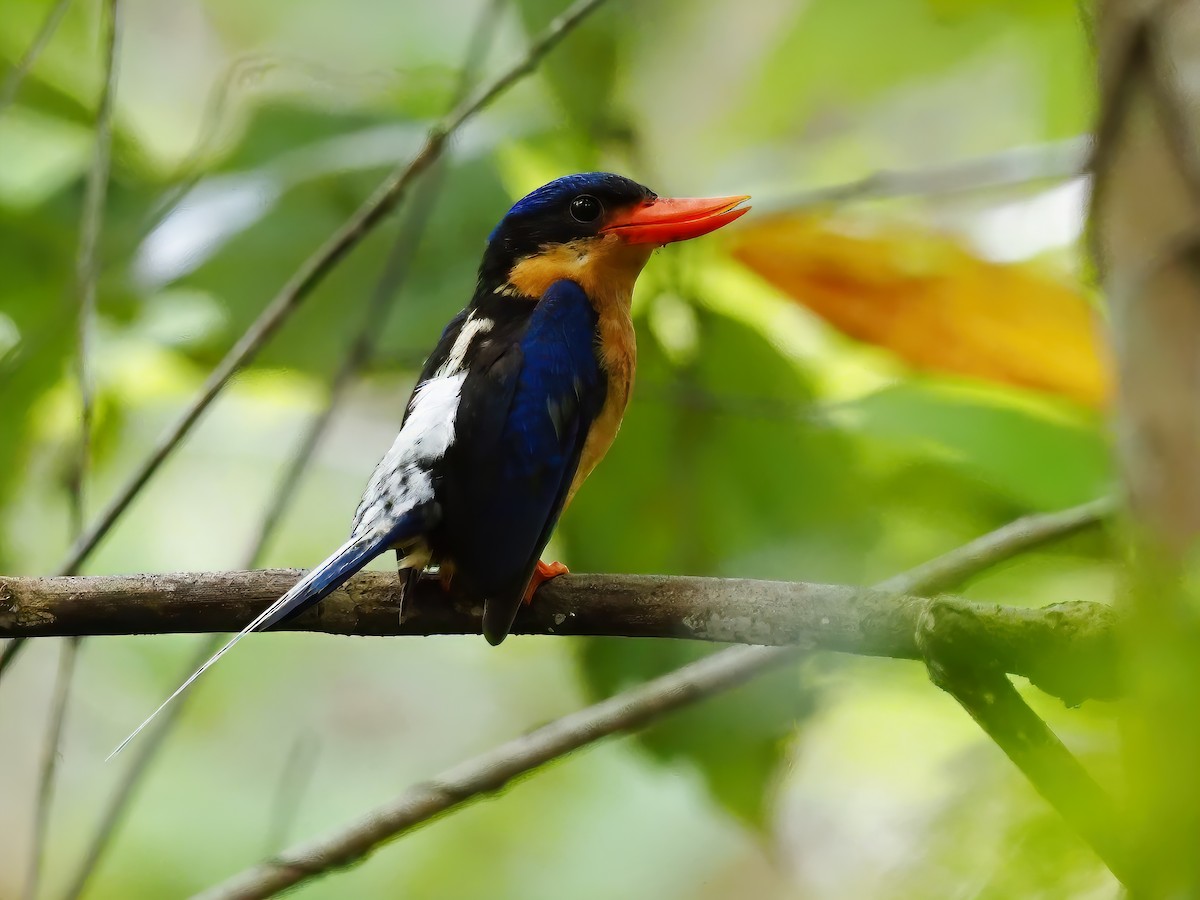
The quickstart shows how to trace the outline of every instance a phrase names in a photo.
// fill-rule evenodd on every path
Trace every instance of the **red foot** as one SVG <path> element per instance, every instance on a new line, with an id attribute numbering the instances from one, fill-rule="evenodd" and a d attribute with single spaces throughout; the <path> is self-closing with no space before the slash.
<path id="1" fill-rule="evenodd" d="M 438 578 L 441 589 L 446 593 L 450 593 L 454 572 L 453 564 L 447 563 L 443 563 L 439 565 L 438 574 Z"/>
<path id="2" fill-rule="evenodd" d="M 561 575 L 570 573 L 568 569 L 562 562 L 545 563 L 539 559 L 534 573 L 524 595 L 524 603 L 530 604 L 535 593 L 542 584 Z"/>

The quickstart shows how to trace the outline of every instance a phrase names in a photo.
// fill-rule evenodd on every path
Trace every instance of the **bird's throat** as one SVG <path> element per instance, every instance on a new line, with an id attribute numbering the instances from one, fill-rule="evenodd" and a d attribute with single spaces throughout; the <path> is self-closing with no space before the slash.
<path id="1" fill-rule="evenodd" d="M 540 298 L 554 282 L 565 279 L 575 282 L 583 289 L 602 319 L 617 308 L 629 311 L 635 282 L 650 256 L 653 248 L 646 245 L 630 245 L 613 236 L 603 236 L 549 246 L 516 262 L 510 271 L 507 284 L 500 290 L 529 298 Z"/>

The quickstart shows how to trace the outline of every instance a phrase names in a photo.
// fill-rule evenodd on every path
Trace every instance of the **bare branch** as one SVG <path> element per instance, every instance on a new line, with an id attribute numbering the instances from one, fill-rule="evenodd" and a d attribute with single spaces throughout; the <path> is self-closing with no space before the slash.
<path id="1" fill-rule="evenodd" d="M 577 712 L 571 713 L 522 737 L 499 746 L 406 791 L 399 798 L 330 835 L 295 847 L 196 896 L 195 900 L 226 900 L 230 898 L 265 898 L 312 877 L 360 861 L 376 847 L 474 798 L 500 790 L 511 780 L 571 752 L 613 734 L 633 731 L 672 711 L 738 685 L 763 672 L 793 659 L 796 651 L 739 646 L 699 661 Z"/>
<path id="2" fill-rule="evenodd" d="M 513 633 L 570 636 L 593 635 L 670 638 L 780 646 L 792 645 L 872 656 L 922 659 L 915 633 L 931 600 L 853 586 L 676 576 L 569 575 L 543 585 L 534 604 L 521 609 Z M 73 577 L 0 577 L 0 636 L 40 637 L 70 635 L 236 632 L 303 575 L 302 570 L 276 569 L 239 572 Z M 972 614 L 971 648 L 1010 672 L 1027 676 L 1046 690 L 1071 701 L 1113 694 L 1115 684 L 1108 652 L 1112 615 L 1108 605 L 1087 602 L 1065 603 L 1039 609 L 978 604 L 955 600 Z M 435 580 L 424 580 L 405 602 L 405 620 L 400 622 L 400 584 L 393 572 L 362 572 L 316 607 L 281 625 L 280 630 L 314 631 L 348 636 L 480 634 L 481 605 L 472 599 L 445 597 Z M 976 566 L 986 567 L 1002 557 L 999 549 L 972 555 Z M 1014 552 L 1031 545 L 1029 535 L 1014 532 Z M 1043 542 L 1070 533 L 1039 531 Z"/>
<path id="3" fill-rule="evenodd" d="M 459 765 L 429 781 L 419 784 L 358 820 L 326 836 L 301 845 L 246 870 L 198 896 L 206 900 L 268 897 L 329 870 L 357 863 L 377 847 L 466 802 L 504 787 L 511 779 L 612 734 L 634 730 L 671 711 L 732 688 L 773 667 L 792 661 L 822 640 L 831 640 L 830 649 L 843 649 L 860 634 L 863 646 L 877 653 L 887 646 L 903 656 L 902 647 L 916 653 L 916 621 L 908 617 L 924 605 L 918 600 L 892 598 L 891 611 L 859 621 L 857 632 L 838 613 L 864 593 L 848 588 L 827 588 L 840 599 L 818 590 L 828 603 L 827 613 L 811 620 L 810 642 L 801 647 L 733 647 L 582 710 L 570 714 Z M 943 571 L 949 571 L 960 554 L 964 561 L 959 571 L 965 576 L 1018 554 L 1078 531 L 1077 522 L 1063 523 L 1061 513 L 1056 527 L 1042 528 L 1040 519 L 1027 520 L 1025 531 L 1009 533 L 1007 555 L 996 545 L 993 532 L 942 558 Z M 585 580 L 579 576 L 565 576 L 542 587 L 533 605 L 517 617 L 518 628 L 529 614 L 537 614 L 557 596 Z M 588 612 L 581 595 L 572 606 L 552 615 L 555 628 L 560 629 Z M 906 583 L 913 593 L 925 588 L 915 577 L 899 576 L 890 583 Z M 653 607 L 654 591 L 649 591 L 633 608 Z M 706 587 L 739 584 L 701 579 L 681 579 L 685 582 L 709 582 Z M 736 590 L 725 593 L 726 602 L 736 601 L 742 594 Z M 1030 529 L 1039 536 L 1036 544 L 1024 538 Z M 607 595 L 598 593 L 585 599 L 591 603 Z M 760 586 L 772 583 L 748 582 L 740 586 Z M 660 585 L 675 579 L 651 578 Z M 979 607 L 984 616 L 996 607 Z M 625 577 L 626 596 L 632 579 Z M 813 612 L 812 602 L 802 605 Z"/>

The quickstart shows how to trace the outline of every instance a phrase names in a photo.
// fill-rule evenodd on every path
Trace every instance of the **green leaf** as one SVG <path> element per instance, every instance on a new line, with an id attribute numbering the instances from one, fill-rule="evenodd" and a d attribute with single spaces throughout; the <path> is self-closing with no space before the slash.
<path id="1" fill-rule="evenodd" d="M 1060 416 L 1005 400 L 998 394 L 964 390 L 934 380 L 899 383 L 839 408 L 836 419 L 852 431 L 905 448 L 921 457 L 940 459 L 945 465 L 983 481 L 993 490 L 1025 509 L 1056 509 L 1090 500 L 1108 490 L 1113 478 L 1109 449 L 1098 420 L 1083 416 Z"/>
<path id="2" fill-rule="evenodd" d="M 861 105 L 906 85 L 914 87 L 972 61 L 1005 60 L 1007 73 L 1028 72 L 1012 84 L 1013 90 L 1028 90 L 1030 84 L 1045 92 L 1046 130 L 1040 137 L 1069 136 L 1089 127 L 1092 70 L 1087 42 L 1078 22 L 1077 4 L 1071 0 L 997 2 L 974 0 L 862 0 L 853 4 L 833 0 L 817 0 L 800 6 L 794 24 L 764 63 L 740 124 L 764 135 L 793 134 L 798 124 L 828 115 L 827 127 L 846 116 L 846 108 Z"/>

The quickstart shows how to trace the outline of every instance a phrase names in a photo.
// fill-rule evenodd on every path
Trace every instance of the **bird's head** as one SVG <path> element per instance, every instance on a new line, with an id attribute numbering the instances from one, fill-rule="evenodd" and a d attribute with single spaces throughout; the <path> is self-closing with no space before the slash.
<path id="1" fill-rule="evenodd" d="M 588 173 L 562 177 L 530 193 L 514 205 L 491 234 L 480 270 L 480 291 L 537 299 L 556 280 L 569 279 L 579 283 L 596 303 L 608 298 L 627 303 L 635 280 L 655 247 L 708 234 L 736 219 L 750 209 L 740 205 L 746 196 L 693 199 L 665 199 L 633 180 L 610 173 Z"/>

